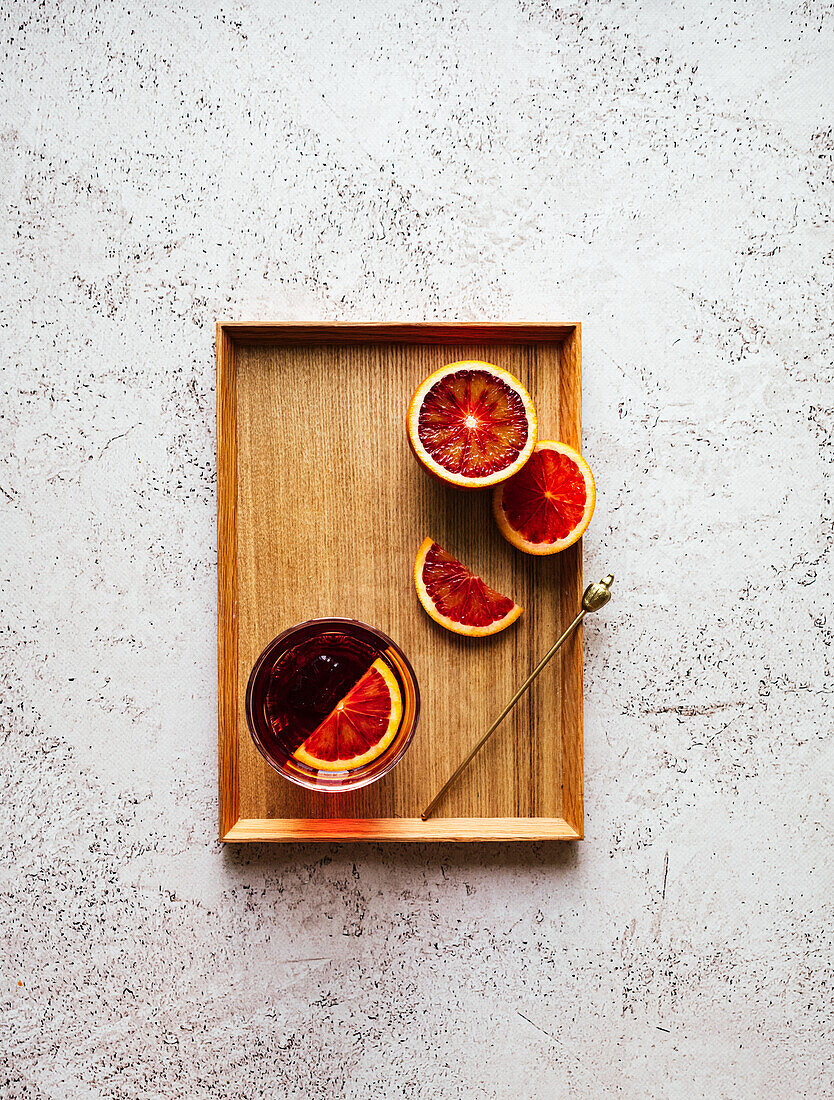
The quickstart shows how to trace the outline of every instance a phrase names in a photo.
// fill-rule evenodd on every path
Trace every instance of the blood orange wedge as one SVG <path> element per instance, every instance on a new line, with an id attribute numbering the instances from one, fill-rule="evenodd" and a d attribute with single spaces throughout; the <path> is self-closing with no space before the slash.
<path id="1" fill-rule="evenodd" d="M 407 416 L 407 425 L 410 444 L 419 462 L 430 472 L 444 481 L 463 488 L 482 488 L 492 486 L 510 477 L 522 467 L 531 454 L 537 438 L 537 418 L 530 395 L 516 378 L 498 367 L 479 361 L 460 361 L 445 366 L 432 374 L 418 386 L 411 399 Z"/>
<path id="2" fill-rule="evenodd" d="M 469 636 L 478 637 L 494 634 L 506 628 L 518 619 L 523 609 L 512 600 L 489 587 L 456 559 L 440 547 L 430 538 L 426 538 L 418 551 L 414 567 L 414 581 L 419 600 L 430 617 L 450 631 Z"/>
<path id="3" fill-rule="evenodd" d="M 343 771 L 355 769 L 370 763 L 383 753 L 395 737 L 401 720 L 403 708 L 401 691 L 393 672 L 382 658 L 378 658 L 324 720 L 293 753 L 295 759 L 311 768 L 324 771 Z"/>
<path id="4" fill-rule="evenodd" d="M 553 441 L 539 441 L 529 461 L 514 477 L 496 488 L 493 497 L 493 512 L 501 532 L 508 541 L 524 552 L 539 555 L 554 554 L 575 543 L 585 532 L 594 510 L 596 495 L 594 478 L 588 464 L 577 451 L 564 443 Z"/>

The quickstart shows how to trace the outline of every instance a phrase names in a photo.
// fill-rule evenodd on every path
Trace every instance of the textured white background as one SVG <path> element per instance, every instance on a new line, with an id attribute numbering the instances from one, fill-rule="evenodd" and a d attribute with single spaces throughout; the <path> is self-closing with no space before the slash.
<path id="1" fill-rule="evenodd" d="M 516 1098 L 832 1096 L 832 638 L 832 140 L 830 98 L 834 13 L 830 2 L 535 2 L 109 3 L 2 3 L 2 378 L 0 388 L 0 1095 L 5 1100 L 208 1097 Z M 584 323 L 585 445 L 601 494 L 585 547 L 586 574 L 617 573 L 616 601 L 586 631 L 587 838 L 579 845 L 220 849 L 216 842 L 214 323 L 216 319 L 581 319 Z"/>

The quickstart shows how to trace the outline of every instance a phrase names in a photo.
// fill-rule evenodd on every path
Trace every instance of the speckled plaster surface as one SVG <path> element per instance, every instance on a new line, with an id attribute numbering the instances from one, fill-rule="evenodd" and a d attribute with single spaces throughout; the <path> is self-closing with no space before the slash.
<path id="1" fill-rule="evenodd" d="M 830 83 L 834 14 L 830 3 L 557 3 L 505 0 L 480 3 L 7 3 L 2 4 L 2 382 L 0 386 L 0 1013 L 0 1096 L 5 1100 L 207 1097 L 530 1098 L 832 1096 L 832 581 L 832 147 Z M 220 848 L 216 842 L 214 319 L 580 319 L 584 322 L 585 444 L 601 493 L 585 549 L 587 575 L 618 574 L 617 601 L 586 630 L 587 839 L 581 845 Z"/>

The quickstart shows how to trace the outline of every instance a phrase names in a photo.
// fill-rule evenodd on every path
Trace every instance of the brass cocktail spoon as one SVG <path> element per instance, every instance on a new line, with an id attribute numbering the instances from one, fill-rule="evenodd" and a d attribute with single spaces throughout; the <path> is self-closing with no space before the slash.
<path id="1" fill-rule="evenodd" d="M 609 574 L 599 582 L 589 585 L 584 592 L 580 610 L 576 617 L 523 683 L 493 723 L 438 792 L 420 816 L 423 821 L 428 818 L 445 793 L 463 771 L 524 694 L 547 664 L 589 613 L 595 612 L 609 602 L 614 578 L 613 574 Z"/>

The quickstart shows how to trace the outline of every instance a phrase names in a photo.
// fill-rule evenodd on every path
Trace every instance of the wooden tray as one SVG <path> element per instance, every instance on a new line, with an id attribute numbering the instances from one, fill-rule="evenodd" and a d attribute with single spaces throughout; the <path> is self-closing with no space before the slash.
<path id="1" fill-rule="evenodd" d="M 490 492 L 466 493 L 446 487 L 420 470 L 408 447 L 404 419 L 409 398 L 418 381 L 445 363 L 469 357 L 493 362 L 521 378 L 537 406 L 540 435 L 581 446 L 581 349 L 579 324 L 222 324 L 217 328 L 220 839 L 227 841 L 298 840 L 525 840 L 581 838 L 583 829 L 582 699 L 582 640 L 577 632 L 425 823 L 419 813 L 573 615 L 582 597 L 581 543 L 554 557 L 536 558 L 518 553 L 501 537 L 490 513 Z M 407 755 L 389 775 L 367 788 L 344 795 L 322 795 L 293 786 L 271 770 L 251 743 L 243 710 L 249 670 L 272 637 L 298 621 L 325 616 L 358 618 L 381 629 L 399 643 L 414 666 L 423 698 L 419 727 Z M 467 639 L 447 632 L 429 619 L 418 603 L 411 578 L 415 553 L 428 534 L 499 590 L 511 595 L 526 609 L 517 624 L 491 639 Z"/>

